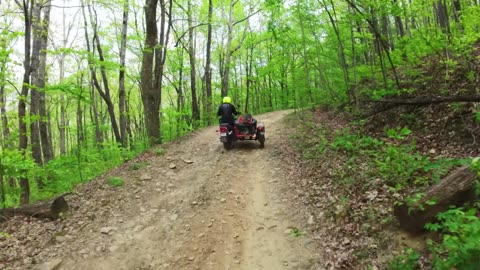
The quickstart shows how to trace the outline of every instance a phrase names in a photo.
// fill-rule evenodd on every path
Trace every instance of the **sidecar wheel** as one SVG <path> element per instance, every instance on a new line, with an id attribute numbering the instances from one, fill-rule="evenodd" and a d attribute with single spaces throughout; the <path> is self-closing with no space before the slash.
<path id="1" fill-rule="evenodd" d="M 264 136 L 260 136 L 258 139 L 258 140 L 260 143 L 260 148 L 264 148 L 265 138 Z"/>
<path id="2" fill-rule="evenodd" d="M 224 149 L 229 150 L 232 148 L 232 142 L 223 142 Z"/>

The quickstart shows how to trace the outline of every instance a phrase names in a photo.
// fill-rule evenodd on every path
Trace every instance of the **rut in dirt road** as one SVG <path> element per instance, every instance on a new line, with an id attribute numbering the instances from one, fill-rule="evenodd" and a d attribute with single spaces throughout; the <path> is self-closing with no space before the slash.
<path id="1" fill-rule="evenodd" d="M 300 226 L 303 221 L 293 220 L 289 213 L 296 211 L 276 191 L 276 186 L 282 184 L 284 172 L 274 149 L 281 146 L 281 119 L 289 112 L 275 112 L 257 116 L 258 121 L 265 122 L 267 138 L 264 149 L 259 149 L 259 143 L 254 141 L 238 142 L 230 151 L 225 151 L 215 132 L 216 127 L 209 127 L 168 146 L 168 151 L 164 156 L 150 158 L 148 167 L 132 173 L 127 189 L 134 190 L 116 201 L 107 201 L 105 207 L 110 210 L 109 204 L 121 203 L 121 206 L 89 221 L 78 221 L 84 224 L 81 230 L 65 231 L 66 241 L 49 246 L 47 250 L 62 250 L 50 259 L 48 263 L 58 263 L 61 269 L 235 269 L 319 269 L 314 251 L 307 236 L 293 237 L 289 233 L 293 227 Z M 88 200 L 99 200 L 92 197 L 82 203 L 89 204 Z"/>

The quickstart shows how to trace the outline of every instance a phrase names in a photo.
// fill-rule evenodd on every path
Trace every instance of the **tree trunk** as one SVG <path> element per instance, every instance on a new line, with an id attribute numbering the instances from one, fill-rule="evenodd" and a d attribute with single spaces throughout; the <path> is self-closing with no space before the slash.
<path id="1" fill-rule="evenodd" d="M 113 132 L 115 137 L 115 141 L 120 144 L 122 143 L 122 140 L 116 119 L 114 105 L 111 98 L 109 85 L 108 80 L 104 64 L 100 64 L 100 68 L 103 84 L 103 90 L 96 76 L 96 72 L 92 60 L 89 64 L 91 70 L 93 82 L 95 87 L 104 101 L 107 106 L 107 111 L 110 119 Z M 94 41 L 99 57 L 100 63 L 104 63 L 105 61 L 103 54 L 103 52 L 98 34 L 97 23 L 97 16 L 93 16 L 90 5 L 87 7 L 89 8 L 90 20 L 91 21 L 94 33 Z M 86 28 L 85 31 L 87 42 L 87 47 L 88 51 L 90 51 L 88 43 L 88 34 Z M 94 49 L 92 47 L 92 52 Z"/>
<path id="2" fill-rule="evenodd" d="M 452 0 L 452 10 L 454 15 L 454 19 L 460 30 L 462 30 L 462 26 L 460 20 L 461 5 L 460 0 Z"/>
<path id="3" fill-rule="evenodd" d="M 446 103 L 457 102 L 480 102 L 480 95 L 459 95 L 457 96 L 439 96 L 425 97 L 410 99 L 406 98 L 402 99 L 388 99 L 370 100 L 367 102 L 382 103 L 388 103 L 400 105 L 409 105 L 424 106 L 434 104 Z"/>
<path id="4" fill-rule="evenodd" d="M 1 83 L 0 86 L 0 114 L 2 130 L 2 146 L 7 146 L 11 145 L 10 138 L 10 130 L 8 124 L 8 120 L 6 108 L 7 103 L 6 96 L 5 87 L 5 83 Z M 0 80 L 1 82 L 5 82 L 5 75 L 7 60 L 7 56 L 9 55 L 5 55 L 5 57 L 0 63 Z"/>
<path id="5" fill-rule="evenodd" d="M 403 38 L 405 34 L 405 33 L 402 20 L 400 16 L 396 15 L 394 17 L 397 30 L 397 32 L 400 38 Z M 406 7 L 401 7 L 397 5 L 397 0 L 393 0 L 393 4 L 399 8 L 403 8 L 404 9 Z"/>
<path id="6" fill-rule="evenodd" d="M 160 0 L 160 31 L 157 42 L 156 8 L 158 0 L 147 0 L 145 10 L 145 19 L 147 26 L 145 47 L 142 62 L 141 78 L 142 84 L 141 90 L 142 92 L 142 99 L 145 111 L 145 124 L 147 128 L 147 132 L 149 139 L 151 145 L 162 143 L 161 132 L 161 122 L 160 111 L 162 96 L 162 88 L 164 69 L 168 50 L 167 46 L 170 34 L 171 25 L 170 21 L 172 12 L 172 0 L 168 0 L 168 9 L 165 0 Z"/>
<path id="7" fill-rule="evenodd" d="M 212 98 L 212 94 L 211 61 L 211 54 L 212 32 L 212 27 L 213 5 L 212 0 L 208 0 L 208 26 L 207 35 L 206 54 L 205 75 L 206 95 L 207 121 L 208 125 L 212 125 L 212 117 L 213 109 Z"/>
<path id="8" fill-rule="evenodd" d="M 95 92 L 93 84 L 93 82 L 91 82 L 90 96 L 92 105 L 91 108 L 92 119 L 95 125 L 95 135 L 97 146 L 97 147 L 101 148 L 104 140 L 103 137 L 103 133 L 101 132 L 100 125 L 99 115 Z"/>
<path id="9" fill-rule="evenodd" d="M 40 202 L 35 204 L 29 205 L 25 205 L 20 207 L 14 208 L 8 208 L 0 210 L 0 222 L 6 219 L 10 218 L 14 216 L 19 215 L 29 216 L 37 218 L 47 218 L 55 220 L 63 216 L 68 213 L 69 209 L 68 204 L 63 195 L 47 202 Z"/>
<path id="10" fill-rule="evenodd" d="M 42 33 L 41 8 L 42 2 L 40 1 L 34 3 L 32 11 L 32 25 L 33 39 L 31 55 L 31 75 L 30 81 L 32 85 L 30 99 L 30 132 L 32 156 L 37 165 L 43 166 L 41 148 L 40 134 L 39 127 L 40 118 L 39 113 L 39 109 L 40 91 L 44 91 L 40 87 L 41 81 L 39 69 L 40 65 L 41 37 Z M 43 186 L 42 182 L 37 180 L 39 187 Z"/>
<path id="11" fill-rule="evenodd" d="M 338 53 L 343 73 L 345 86 L 346 87 L 346 91 L 348 94 L 349 102 L 353 102 L 355 98 L 351 90 L 350 85 L 349 73 L 343 44 L 342 39 L 341 41 L 340 31 L 336 22 L 337 21 L 334 6 L 334 4 L 332 0 L 330 0 L 330 4 L 333 10 L 331 13 L 324 1 L 322 1 L 325 11 L 326 11 L 333 28 L 336 35 L 339 48 Z"/>
<path id="12" fill-rule="evenodd" d="M 460 206 L 467 202 L 475 200 L 476 196 L 474 190 L 474 184 L 478 177 L 478 173 L 470 169 L 469 166 L 463 166 L 453 172 L 436 184 L 424 191 L 420 199 L 412 205 L 408 205 L 405 201 L 402 205 L 396 205 L 394 208 L 394 213 L 402 228 L 412 232 L 417 232 L 423 230 L 425 223 L 432 222 L 437 214 L 447 210 L 453 205 Z M 435 202 L 430 205 L 431 201 Z"/>
<path id="13" fill-rule="evenodd" d="M 396 70 L 396 66 L 394 64 L 390 54 L 389 47 L 390 47 L 383 36 L 379 33 L 376 22 L 375 18 L 373 19 L 369 19 L 367 18 L 366 20 L 374 36 L 378 40 L 379 44 L 380 47 L 383 48 L 392 70 L 397 88 L 400 88 L 400 83 L 398 75 Z M 364 15 L 364 14 L 355 4 L 352 0 L 346 0 L 349 5 L 358 13 L 362 15 Z"/>
<path id="14" fill-rule="evenodd" d="M 437 19 L 438 23 L 441 28 L 443 33 L 447 34 L 450 32 L 447 11 L 445 3 L 443 1 L 445 0 L 438 0 L 436 4 L 437 15 Z"/>
<path id="15" fill-rule="evenodd" d="M 24 32 L 24 64 L 23 62 L 24 69 L 23 82 L 18 103 L 18 115 L 19 137 L 19 149 L 26 159 L 26 152 L 28 144 L 26 117 L 26 100 L 28 96 L 30 82 L 31 66 L 31 41 L 32 11 L 33 5 L 32 0 L 23 0 L 21 7 L 23 10 L 25 31 Z M 21 189 L 20 200 L 20 204 L 28 204 L 30 196 L 30 188 L 28 179 L 25 177 L 20 177 L 20 184 Z"/>
<path id="16" fill-rule="evenodd" d="M 7 114 L 6 109 L 6 105 L 5 88 L 3 84 L 1 87 L 0 85 L 0 113 L 2 126 L 3 144 L 5 146 L 11 144 L 9 143 L 10 135 L 10 130 L 9 130 Z M 0 71 L 1 74 L 4 71 Z"/>
<path id="17" fill-rule="evenodd" d="M 144 8 L 145 14 L 146 33 L 145 37 L 146 37 L 142 60 L 141 74 L 141 88 L 142 100 L 144 108 L 145 120 L 148 138 L 151 145 L 160 144 L 161 142 L 159 108 L 160 102 L 160 93 L 157 92 L 154 85 L 154 58 L 156 49 L 158 31 L 156 21 L 156 13 L 158 2 L 158 0 L 146 0 L 146 4 Z"/>
<path id="18" fill-rule="evenodd" d="M 227 36 L 227 42 L 224 51 L 223 68 L 220 69 L 221 74 L 221 93 L 222 97 L 226 96 L 228 95 L 230 66 L 231 58 L 232 54 L 231 49 L 233 37 L 233 30 L 234 24 L 233 11 L 235 4 L 239 1 L 235 0 L 230 0 L 229 14 L 229 18 L 227 27 L 228 31 Z"/>
<path id="19" fill-rule="evenodd" d="M 120 124 L 120 135 L 123 148 L 128 146 L 127 127 L 127 114 L 126 103 L 125 80 L 125 61 L 126 53 L 128 21 L 128 16 L 129 2 L 130 1 L 126 0 L 124 4 L 123 11 L 122 29 L 121 34 L 120 57 L 119 85 L 119 102 Z"/>
<path id="20" fill-rule="evenodd" d="M 192 23 L 193 18 L 192 17 L 192 5 L 191 1 L 188 1 L 188 26 L 189 44 L 188 48 L 190 64 L 190 78 L 192 110 L 192 123 L 193 128 L 199 127 L 198 126 L 200 118 L 200 112 L 198 104 L 197 96 L 196 83 L 196 70 L 194 42 L 194 29 Z"/>
<path id="21" fill-rule="evenodd" d="M 59 131 L 60 143 L 60 154 L 62 155 L 66 155 L 66 114 L 65 97 L 62 95 L 60 95 L 60 100 L 59 104 L 60 108 L 60 117 L 58 127 Z"/>
<path id="22" fill-rule="evenodd" d="M 177 120 L 179 123 L 183 121 L 184 122 L 188 122 L 188 120 L 185 114 L 184 113 L 185 99 L 184 94 L 183 79 L 183 69 L 184 65 L 183 60 L 183 56 L 184 50 L 178 50 L 179 56 L 178 56 L 181 62 L 180 63 L 178 70 L 178 86 L 174 86 L 177 96 L 177 104 L 176 104 L 178 116 Z M 181 124 L 177 124 L 177 137 L 180 137 L 182 133 L 182 126 Z"/>
<path id="23" fill-rule="evenodd" d="M 39 77 L 38 86 L 41 90 L 39 94 L 39 115 L 40 119 L 39 124 L 39 130 L 40 134 L 41 144 L 43 159 L 44 163 L 46 163 L 53 159 L 54 155 L 53 152 L 53 148 L 51 142 L 51 136 L 49 136 L 49 119 L 47 114 L 46 105 L 46 94 L 44 89 L 46 82 L 46 68 L 47 50 L 48 34 L 50 18 L 50 9 L 51 11 L 50 3 L 45 3 L 44 12 L 44 16 L 41 27 L 41 49 L 40 54 L 39 73 Z"/>

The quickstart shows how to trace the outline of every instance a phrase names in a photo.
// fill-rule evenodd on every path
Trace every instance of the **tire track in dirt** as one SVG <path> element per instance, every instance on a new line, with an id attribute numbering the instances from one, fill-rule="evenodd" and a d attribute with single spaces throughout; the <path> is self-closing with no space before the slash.
<path id="1" fill-rule="evenodd" d="M 281 194 L 275 194 L 275 186 L 281 182 L 284 173 L 278 160 L 273 157 L 275 148 L 281 147 L 281 119 L 289 112 L 283 111 L 259 115 L 257 120 L 266 124 L 266 141 L 264 149 L 259 149 L 259 143 L 253 141 L 239 142 L 229 151 L 224 150 L 215 133 L 216 127 L 205 128 L 170 146 L 164 158 L 171 160 L 154 161 L 142 172 L 152 175 L 152 181 L 140 187 L 147 190 L 140 199 L 127 201 L 127 211 L 112 214 L 113 218 L 105 224 L 99 224 L 77 237 L 83 237 L 86 246 L 90 252 L 83 254 L 77 250 L 65 252 L 60 269 L 175 269 L 250 270 L 315 269 L 315 255 L 305 247 L 303 239 L 291 237 L 286 230 L 300 221 L 289 220 L 289 204 L 281 201 Z M 107 235 L 99 234 L 100 226 L 117 226 L 115 232 Z M 167 162 L 176 162 L 178 168 L 174 170 L 165 169 Z M 181 159 L 190 159 L 194 164 L 182 164 Z"/>

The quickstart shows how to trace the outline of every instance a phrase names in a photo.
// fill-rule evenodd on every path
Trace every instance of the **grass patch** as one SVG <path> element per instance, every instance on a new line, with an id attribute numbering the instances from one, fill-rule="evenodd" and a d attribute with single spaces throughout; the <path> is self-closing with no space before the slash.
<path id="1" fill-rule="evenodd" d="M 117 187 L 124 186 L 125 182 L 123 178 L 119 177 L 113 177 L 107 180 L 108 184 L 114 187 Z"/>

